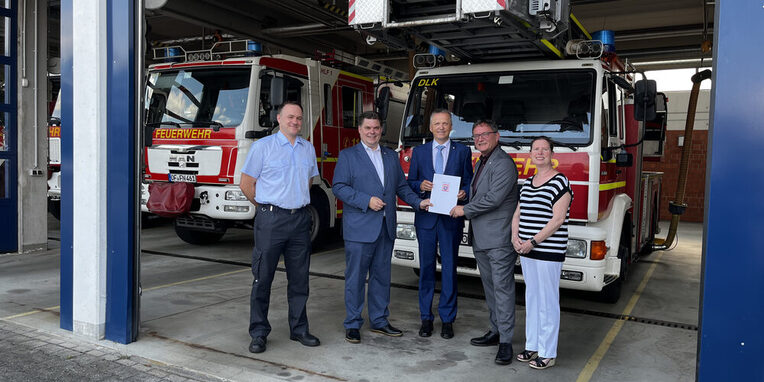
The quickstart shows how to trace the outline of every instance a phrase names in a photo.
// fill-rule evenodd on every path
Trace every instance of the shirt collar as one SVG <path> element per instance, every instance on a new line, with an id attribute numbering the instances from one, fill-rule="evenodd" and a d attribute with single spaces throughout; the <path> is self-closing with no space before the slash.
<path id="1" fill-rule="evenodd" d="M 282 145 L 289 144 L 291 145 L 288 139 L 283 132 L 279 130 L 277 134 L 276 133 L 276 138 L 279 144 Z M 298 135 L 295 140 L 295 144 L 302 144 L 302 137 Z"/>
<path id="2" fill-rule="evenodd" d="M 481 163 L 487 160 L 499 146 L 498 144 L 489 154 L 484 156 L 481 153 L 480 160 Z"/>
<path id="3" fill-rule="evenodd" d="M 366 142 L 361 141 L 361 143 L 365 149 L 370 151 L 375 152 L 381 151 L 381 145 L 378 144 L 377 148 L 375 149 L 373 149 L 369 146 L 364 143 Z"/>
<path id="4" fill-rule="evenodd" d="M 433 145 L 433 150 L 437 150 L 437 146 L 442 145 L 446 148 L 449 148 L 450 146 L 450 138 L 449 138 L 442 144 L 441 144 L 434 140 L 432 141 Z"/>

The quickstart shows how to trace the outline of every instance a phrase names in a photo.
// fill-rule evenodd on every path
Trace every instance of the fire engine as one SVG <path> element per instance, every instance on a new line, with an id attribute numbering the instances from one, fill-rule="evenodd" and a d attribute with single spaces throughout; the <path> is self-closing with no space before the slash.
<path id="1" fill-rule="evenodd" d="M 48 210 L 56 219 L 60 219 L 61 187 L 61 100 L 59 91 L 54 107 L 48 122 L 48 178 L 47 182 L 48 186 L 47 196 L 48 202 Z"/>
<path id="2" fill-rule="evenodd" d="M 244 40 L 217 42 L 210 50 L 187 52 L 180 47 L 155 48 L 155 58 L 166 61 L 149 66 L 145 100 L 145 131 L 146 141 L 141 200 L 143 211 L 148 212 L 149 184 L 160 182 L 188 182 L 194 185 L 194 196 L 188 213 L 174 217 L 174 227 L 179 238 L 191 244 L 207 244 L 219 240 L 229 227 L 251 228 L 255 209 L 239 188 L 240 170 L 254 141 L 277 131 L 276 110 L 286 100 L 301 103 L 304 115 L 301 136 L 314 144 L 320 175 L 313 179 L 309 209 L 313 219 L 311 236 L 314 241 L 323 232 L 335 225 L 342 212 L 341 204 L 335 198 L 331 190 L 331 182 L 339 151 L 358 143 L 357 118 L 360 113 L 374 108 L 386 115 L 391 92 L 388 85 L 379 86 L 370 78 L 323 64 L 329 55 L 334 62 L 351 63 L 362 68 L 373 65 L 377 72 L 391 79 L 403 76 L 399 71 L 367 60 L 361 62 L 339 51 L 321 54 L 321 59 L 301 58 L 285 55 L 261 56 L 259 43 Z M 379 96 L 375 102 L 375 93 L 379 88 Z"/>
<path id="3" fill-rule="evenodd" d="M 604 31 L 596 41 L 569 12 L 567 1 L 441 1 L 430 4 L 405 4 L 405 11 L 384 0 L 351 0 L 350 24 L 382 41 L 394 29 L 414 35 L 432 44 L 429 54 L 414 55 L 414 64 L 419 70 L 412 81 L 400 134 L 400 162 L 407 173 L 413 147 L 429 140 L 429 115 L 432 110 L 442 108 L 451 112 L 453 126 L 450 139 L 473 146 L 471 128 L 478 119 L 492 119 L 499 128 L 501 147 L 515 160 L 521 184 L 536 171 L 529 156 L 531 139 L 544 134 L 556 143 L 553 166 L 570 180 L 574 198 L 570 207 L 569 241 L 560 284 L 562 288 L 601 292 L 604 300 L 617 301 L 630 264 L 637 260 L 640 253 L 651 251 L 657 226 L 662 174 L 642 171 L 642 155 L 646 124 L 637 120 L 655 120 L 647 128 L 665 129 L 665 100 L 654 92 L 655 82 L 637 80 L 635 70 L 615 56 L 612 35 Z M 401 204 L 398 214 L 397 233 L 392 260 L 394 264 L 418 269 L 419 263 L 413 210 Z M 467 221 L 457 261 L 457 273 L 479 275 L 472 252 Z M 518 259 L 516 279 L 523 281 Z M 663 113 L 654 113 L 656 99 Z M 473 166 L 479 155 L 473 148 Z"/>

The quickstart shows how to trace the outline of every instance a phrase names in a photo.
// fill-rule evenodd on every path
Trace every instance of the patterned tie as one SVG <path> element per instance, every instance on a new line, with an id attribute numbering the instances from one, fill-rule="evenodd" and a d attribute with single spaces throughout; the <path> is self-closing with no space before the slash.
<path id="1" fill-rule="evenodd" d="M 435 167 L 435 172 L 441 175 L 444 171 L 443 148 L 444 150 L 445 146 L 443 145 L 439 145 L 436 147 L 438 150 L 438 152 L 436 156 Z"/>

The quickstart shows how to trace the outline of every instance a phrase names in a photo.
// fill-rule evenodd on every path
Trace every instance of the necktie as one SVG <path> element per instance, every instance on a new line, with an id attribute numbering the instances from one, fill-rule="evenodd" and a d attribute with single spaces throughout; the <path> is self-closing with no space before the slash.
<path id="1" fill-rule="evenodd" d="M 435 167 L 435 172 L 441 175 L 444 171 L 443 148 L 444 150 L 445 146 L 443 145 L 439 145 L 436 147 L 438 150 L 438 152 L 436 156 Z"/>

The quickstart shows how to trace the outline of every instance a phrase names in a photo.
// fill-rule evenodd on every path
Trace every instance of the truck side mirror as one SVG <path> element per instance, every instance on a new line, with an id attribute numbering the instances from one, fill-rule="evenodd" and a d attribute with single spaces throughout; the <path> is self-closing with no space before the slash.
<path id="1" fill-rule="evenodd" d="M 276 116 L 278 112 L 279 107 L 285 102 L 286 96 L 286 85 L 284 77 L 272 77 L 270 83 L 270 104 L 272 108 L 270 111 L 270 121 L 273 122 L 272 126 L 275 126 Z"/>
<path id="2" fill-rule="evenodd" d="M 145 147 L 151 147 L 153 144 L 153 136 L 154 126 L 151 124 L 146 123 L 148 124 L 144 124 L 143 138 L 143 142 Z"/>
<path id="3" fill-rule="evenodd" d="M 375 101 L 375 105 L 376 111 L 380 118 L 383 126 L 383 135 L 384 133 L 384 129 L 386 126 L 386 121 L 389 108 L 390 90 L 387 86 L 380 89 L 380 90 L 376 100 Z"/>
<path id="4" fill-rule="evenodd" d="M 385 87 L 380 89 L 379 93 L 375 102 L 376 111 L 379 115 L 382 120 L 386 119 L 389 105 L 390 95 L 390 89 L 387 87 Z"/>
<path id="5" fill-rule="evenodd" d="M 655 80 L 641 80 L 636 83 L 634 99 L 634 119 L 640 121 L 648 121 L 656 119 L 656 108 L 655 101 L 657 93 L 657 86 Z"/>

